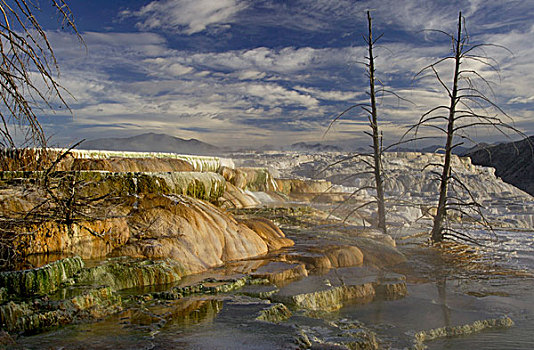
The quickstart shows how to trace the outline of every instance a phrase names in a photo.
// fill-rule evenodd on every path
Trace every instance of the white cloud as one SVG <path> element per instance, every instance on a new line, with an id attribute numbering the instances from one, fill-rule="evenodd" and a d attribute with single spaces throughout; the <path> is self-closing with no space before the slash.
<path id="1" fill-rule="evenodd" d="M 174 32 L 189 34 L 194 34 L 204 31 L 210 26 L 224 26 L 225 24 L 232 23 L 235 15 L 247 7 L 246 2 L 238 0 L 167 0 L 163 1 L 153 1 L 136 11 L 127 10 L 122 12 L 122 16 L 132 16 L 139 19 L 137 26 L 143 30 L 148 30 L 161 29 Z"/>
<path id="2" fill-rule="evenodd" d="M 243 71 L 239 71 L 237 74 L 238 79 L 243 80 L 259 80 L 265 78 L 267 74 L 264 72 L 262 72 L 254 70 L 245 70 Z"/>
<path id="3" fill-rule="evenodd" d="M 301 94 L 298 92 L 293 90 L 289 90 L 281 86 L 273 84 L 250 83 L 252 84 L 244 84 L 240 86 L 244 94 L 258 98 L 265 104 L 268 106 L 289 106 L 293 105 L 300 106 L 307 108 L 311 108 L 315 107 L 319 104 L 318 100 L 306 94 Z"/>
<path id="4" fill-rule="evenodd" d="M 301 86 L 297 86 L 293 89 L 303 92 L 307 93 L 319 99 L 331 101 L 353 101 L 357 98 L 361 97 L 365 93 L 361 92 L 342 91 L 334 90 L 328 90 L 324 91 L 319 89 Z"/>
<path id="5" fill-rule="evenodd" d="M 264 47 L 254 48 L 255 49 L 229 51 L 218 53 L 202 53 L 190 55 L 183 59 L 188 63 L 217 70 L 242 71 L 254 71 L 285 74 L 290 73 L 301 72 L 313 69 L 336 66 L 345 66 L 361 53 L 361 49 L 351 47 L 318 49 L 309 47 L 296 48 L 292 47 L 287 47 L 277 50 Z"/>
<path id="6" fill-rule="evenodd" d="M 214 143 L 258 143 L 285 142 L 303 137 L 320 139 L 329 121 L 349 104 L 366 101 L 367 84 L 363 68 L 353 63 L 365 57 L 365 48 L 349 42 L 328 47 L 330 43 L 322 42 L 315 46 L 259 47 L 243 46 L 239 49 L 220 51 L 223 46 L 187 51 L 178 47 L 170 47 L 174 42 L 161 34 L 142 33 L 84 33 L 89 53 L 63 34 L 51 33 L 62 68 L 62 84 L 78 98 L 71 102 L 75 117 L 72 125 L 83 129 L 95 124 L 100 129 L 175 132 L 180 136 L 202 138 L 202 132 Z M 248 2 L 223 0 L 209 1 L 206 10 L 197 9 L 204 1 L 171 1 L 153 2 L 140 10 L 129 14 L 138 18 L 143 28 L 193 34 L 240 21 L 242 25 L 265 25 L 269 21 L 282 26 L 305 27 L 309 30 L 334 29 L 338 18 L 356 17 L 358 25 L 352 22 L 352 31 L 362 29 L 365 6 L 373 7 L 370 1 L 321 0 L 299 1 L 283 14 L 279 2 Z M 413 75 L 424 66 L 449 52 L 449 44 L 442 42 L 381 42 L 388 50 L 377 49 L 377 74 L 385 86 L 414 102 L 412 106 L 387 95 L 380 99 L 380 115 L 386 139 L 397 138 L 404 131 L 403 127 L 413 123 L 430 107 L 448 102 L 447 97 L 435 81 L 411 82 Z M 502 62 L 502 81 L 497 90 L 498 99 L 516 106 L 519 126 L 531 127 L 532 113 L 526 110 L 534 101 L 530 87 L 534 76 L 534 49 L 532 43 L 533 27 L 523 27 L 482 37 L 486 41 L 505 45 L 514 51 L 515 57 L 509 57 L 505 52 L 497 53 L 497 59 Z M 401 5 L 398 1 L 383 0 L 373 12 L 379 32 L 384 23 L 395 30 L 411 30 L 436 26 L 443 29 L 454 29 L 457 13 L 450 9 L 459 4 L 469 6 L 465 13 L 474 17 L 474 25 L 480 22 L 480 12 L 488 12 L 488 4 L 484 2 L 459 0 L 442 7 L 438 1 L 427 3 L 422 0 L 408 0 Z M 329 138 L 345 137 L 349 134 L 359 135 L 365 126 L 365 114 L 350 115 L 330 133 Z M 250 9 L 260 3 L 273 8 L 272 15 L 252 23 L 257 18 L 251 17 L 249 22 L 242 22 Z M 181 36 L 179 40 L 198 40 L 199 36 Z M 323 21 L 331 14 L 330 22 Z M 198 18 L 191 17 L 197 10 Z"/>
<path id="7" fill-rule="evenodd" d="M 194 72 L 193 68 L 182 64 L 177 62 L 173 62 L 173 60 L 160 57 L 151 59 L 146 59 L 143 61 L 147 66 L 148 74 L 152 76 L 157 76 L 165 78 L 177 77 L 185 75 Z"/>

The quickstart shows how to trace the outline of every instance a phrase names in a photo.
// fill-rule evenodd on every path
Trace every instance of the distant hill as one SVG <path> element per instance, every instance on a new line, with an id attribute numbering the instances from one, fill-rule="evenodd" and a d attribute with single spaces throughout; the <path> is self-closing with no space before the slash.
<path id="1" fill-rule="evenodd" d="M 473 164 L 494 167 L 496 170 L 496 175 L 500 177 L 505 181 L 517 187 L 534 196 L 534 136 L 527 138 L 517 142 L 503 143 L 487 147 L 487 148 L 470 151 L 466 155 L 470 157 Z"/>
<path id="2" fill-rule="evenodd" d="M 219 153 L 219 148 L 195 139 L 188 140 L 164 134 L 148 133 L 124 138 L 104 138 L 85 141 L 77 148 L 84 149 L 119 151 L 157 152 L 164 152 L 185 154 L 198 155 L 211 155 Z"/>
<path id="3" fill-rule="evenodd" d="M 342 148 L 337 146 L 319 143 L 311 143 L 299 142 L 290 145 L 283 148 L 284 150 L 302 152 L 341 152 Z"/>

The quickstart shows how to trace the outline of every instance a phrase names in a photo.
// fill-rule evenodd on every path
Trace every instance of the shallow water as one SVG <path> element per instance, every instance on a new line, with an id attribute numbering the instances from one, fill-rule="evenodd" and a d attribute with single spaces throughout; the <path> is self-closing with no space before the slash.
<path id="1" fill-rule="evenodd" d="M 426 330 L 442 327 L 469 324 L 477 320 L 496 318 L 507 315 L 514 320 L 515 326 L 509 329 L 487 330 L 474 334 L 458 337 L 441 339 L 425 342 L 429 349 L 534 349 L 534 293 L 521 294 L 521 298 L 492 296 L 478 298 L 456 292 L 457 287 L 453 283 L 459 281 L 447 281 L 448 287 L 436 283 L 412 284 L 408 285 L 408 295 L 403 299 L 392 301 L 378 301 L 365 305 L 355 305 L 346 307 L 339 312 L 341 317 L 356 317 L 375 331 L 384 342 L 383 347 L 388 348 L 399 349 L 413 345 L 413 335 L 415 331 Z M 517 280 L 508 287 L 513 289 Z"/>
<path id="2" fill-rule="evenodd" d="M 434 328 L 467 324 L 479 320 L 507 315 L 514 320 L 515 326 L 508 329 L 489 330 L 470 335 L 424 342 L 429 349 L 534 349 L 534 279 L 526 274 L 509 273 L 508 268 L 522 269 L 529 273 L 534 271 L 534 249 L 532 232 L 499 232 L 500 242 L 492 242 L 484 252 L 484 262 L 494 262 L 507 273 L 501 275 L 490 271 L 474 270 L 458 270 L 442 261 L 436 253 L 414 241 L 401 242 L 398 247 L 407 254 L 411 263 L 397 271 L 407 276 L 408 296 L 394 301 L 376 300 L 368 304 L 347 305 L 338 311 L 323 316 L 327 321 L 311 318 L 298 311 L 289 320 L 279 324 L 256 321 L 255 318 L 260 310 L 266 307 L 265 301 L 234 294 L 189 297 L 174 302 L 128 307 L 123 312 L 96 323 L 73 325 L 42 334 L 20 338 L 20 344 L 27 349 L 238 349 L 296 349 L 295 336 L 299 328 L 306 327 L 318 333 L 332 334 L 327 320 L 357 320 L 376 333 L 381 341 L 380 346 L 384 349 L 400 349 L 413 347 L 415 332 Z M 218 271 L 209 271 L 199 276 L 191 276 L 183 282 L 195 282 L 207 276 L 217 275 Z M 145 293 L 150 290 L 124 291 L 123 295 Z"/>

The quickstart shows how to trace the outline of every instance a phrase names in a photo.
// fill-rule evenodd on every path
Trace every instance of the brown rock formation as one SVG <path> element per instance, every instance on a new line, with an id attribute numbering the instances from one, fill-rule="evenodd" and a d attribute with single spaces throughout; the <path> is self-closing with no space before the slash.
<path id="1" fill-rule="evenodd" d="M 170 258 L 179 261 L 188 273 L 200 272 L 208 268 L 221 265 L 227 261 L 246 259 L 265 254 L 269 251 L 269 246 L 279 247 L 289 243 L 281 231 L 271 232 L 266 229 L 260 233 L 256 232 L 210 204 L 184 196 L 158 196 L 150 195 L 141 199 L 129 220 L 130 226 L 133 232 L 132 237 L 127 244 L 115 250 L 113 254 L 144 258 Z M 277 239 L 284 243 L 277 243 Z"/>
<path id="2" fill-rule="evenodd" d="M 275 179 L 279 191 L 286 194 L 307 194 L 312 193 L 317 194 L 329 192 L 331 189 L 332 184 L 328 181 L 324 180 L 314 180 L 292 179 Z"/>
<path id="3" fill-rule="evenodd" d="M 308 269 L 326 269 L 343 267 L 360 266 L 363 264 L 364 256 L 362 252 L 358 247 L 349 245 L 324 245 L 326 246 L 308 247 L 303 250 L 287 254 L 283 257 L 288 261 L 296 261 L 304 263 Z"/>

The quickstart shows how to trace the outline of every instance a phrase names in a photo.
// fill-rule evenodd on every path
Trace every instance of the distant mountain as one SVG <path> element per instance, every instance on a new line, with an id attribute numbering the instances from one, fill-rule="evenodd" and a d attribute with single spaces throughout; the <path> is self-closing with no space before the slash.
<path id="1" fill-rule="evenodd" d="M 443 145 L 433 145 L 419 148 L 413 147 L 398 147 L 391 150 L 393 152 L 413 152 L 432 153 L 436 153 L 441 154 L 445 153 Z M 458 146 L 453 149 L 453 154 L 457 155 L 462 156 L 468 152 L 473 149 L 460 146 Z M 474 146 L 477 147 L 479 146 Z"/>
<path id="2" fill-rule="evenodd" d="M 84 149 L 119 151 L 157 152 L 164 152 L 185 154 L 198 155 L 212 155 L 220 152 L 219 148 L 195 139 L 188 140 L 164 134 L 148 133 L 124 138 L 104 138 L 85 141 L 77 148 Z"/>
<path id="3" fill-rule="evenodd" d="M 473 164 L 494 167 L 496 170 L 496 175 L 500 177 L 505 181 L 517 187 L 534 196 L 534 136 L 530 137 L 517 142 L 503 143 L 472 151 L 466 154 L 471 158 Z"/>
<path id="4" fill-rule="evenodd" d="M 311 143 L 299 142 L 293 144 L 289 146 L 284 147 L 284 150 L 302 152 L 318 152 L 316 153 L 323 152 L 341 152 L 342 148 L 337 146 L 325 144 L 317 143 Z"/>

